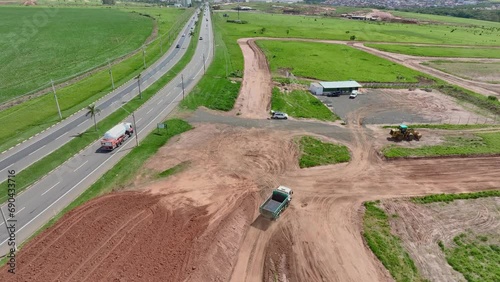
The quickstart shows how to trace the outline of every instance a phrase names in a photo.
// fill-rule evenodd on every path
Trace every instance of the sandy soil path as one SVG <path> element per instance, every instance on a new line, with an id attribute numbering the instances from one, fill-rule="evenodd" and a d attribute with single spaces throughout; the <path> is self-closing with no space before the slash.
<path id="1" fill-rule="evenodd" d="M 255 43 L 253 39 L 242 38 L 237 41 L 242 51 L 244 58 L 244 77 L 240 92 L 233 111 L 231 113 L 233 114 L 238 113 L 245 118 L 265 118 L 269 117 L 270 106 L 272 86 L 272 80 L 268 64 L 265 55 Z"/>

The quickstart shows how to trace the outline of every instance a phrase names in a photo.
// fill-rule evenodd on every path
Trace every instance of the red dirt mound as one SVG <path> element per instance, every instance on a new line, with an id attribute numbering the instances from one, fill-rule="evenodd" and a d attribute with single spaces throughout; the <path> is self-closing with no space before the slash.
<path id="1" fill-rule="evenodd" d="M 195 245 L 198 237 L 208 226 L 206 207 L 187 207 L 183 209 L 170 210 L 162 201 L 162 195 L 152 195 L 148 193 L 123 192 L 111 194 L 97 199 L 70 212 L 53 227 L 42 233 L 37 240 L 33 240 L 19 254 L 16 281 L 182 281 L 196 268 L 191 265 L 191 254 L 196 251 Z M 0 281 L 12 280 L 11 275 L 3 268 L 0 275 Z"/>

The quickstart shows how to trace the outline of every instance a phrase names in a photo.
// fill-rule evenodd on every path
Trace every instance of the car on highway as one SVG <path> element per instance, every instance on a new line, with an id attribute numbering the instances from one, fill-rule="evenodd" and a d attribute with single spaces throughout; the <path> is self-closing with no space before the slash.
<path id="1" fill-rule="evenodd" d="M 183 34 L 182 37 L 185 37 L 185 34 Z"/>
<path id="2" fill-rule="evenodd" d="M 204 38 L 200 37 L 199 40 L 202 40 Z"/>
<path id="3" fill-rule="evenodd" d="M 285 113 L 277 111 L 271 111 L 271 119 L 288 119 L 288 115 Z"/>
<path id="4" fill-rule="evenodd" d="M 180 48 L 180 44 L 178 44 L 177 43 L 176 48 Z"/>
<path id="5" fill-rule="evenodd" d="M 349 99 L 353 99 L 356 98 L 359 93 L 359 92 L 355 90 L 353 91 L 352 92 L 349 97 Z"/>

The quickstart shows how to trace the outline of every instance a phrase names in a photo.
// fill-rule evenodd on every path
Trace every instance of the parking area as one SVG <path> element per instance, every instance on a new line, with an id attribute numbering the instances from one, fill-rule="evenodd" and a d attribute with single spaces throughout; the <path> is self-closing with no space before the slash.
<path id="1" fill-rule="evenodd" d="M 344 94 L 337 97 L 318 96 L 318 98 L 336 114 L 347 122 L 350 114 L 356 114 L 362 124 L 386 124 L 413 123 L 448 123 L 457 124 L 476 123 L 493 122 L 493 120 L 484 117 L 475 113 L 473 106 L 467 106 L 467 110 L 461 105 L 464 103 L 459 104 L 452 98 L 436 91 L 429 92 L 419 89 L 412 90 L 404 89 L 363 89 L 359 95 L 354 99 L 350 99 L 348 94 Z"/>

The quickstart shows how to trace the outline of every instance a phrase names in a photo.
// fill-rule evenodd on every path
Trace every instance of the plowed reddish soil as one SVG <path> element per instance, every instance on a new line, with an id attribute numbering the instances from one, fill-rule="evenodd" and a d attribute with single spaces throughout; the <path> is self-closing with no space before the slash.
<path id="1" fill-rule="evenodd" d="M 362 202 L 369 200 L 384 199 L 447 192 L 464 192 L 499 188 L 499 157 L 403 160 L 390 162 L 379 159 L 372 129 L 358 125 L 365 108 L 349 114 L 347 127 L 353 134 L 352 141 L 345 143 L 351 151 L 352 160 L 348 163 L 300 170 L 297 160 L 300 151 L 293 139 L 308 132 L 262 128 L 248 128 L 206 123 L 194 124 L 196 128 L 172 140 L 146 163 L 129 188 L 140 191 L 117 192 L 98 198 L 67 214 L 59 222 L 26 245 L 18 254 L 18 273 L 13 279 L 3 266 L 0 270 L 0 281 L 151 281 L 391 281 L 392 278 L 363 242 L 361 231 Z M 278 221 L 272 222 L 258 216 L 258 206 L 279 183 L 294 189 L 294 200 Z M 179 164 L 186 164 L 182 171 L 165 179 L 157 178 L 158 173 Z M 249 109 L 248 113 L 262 113 L 262 103 L 242 104 Z M 319 136 L 325 141 L 336 142 L 342 141 Z"/>

